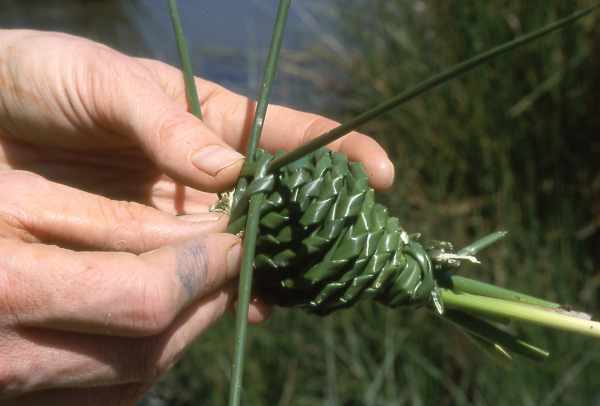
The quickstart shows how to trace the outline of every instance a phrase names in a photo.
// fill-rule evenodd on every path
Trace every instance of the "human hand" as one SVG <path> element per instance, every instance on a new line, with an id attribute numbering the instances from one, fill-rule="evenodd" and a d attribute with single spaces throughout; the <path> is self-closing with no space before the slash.
<path id="1" fill-rule="evenodd" d="M 197 79 L 204 117 L 203 123 L 187 112 L 182 76 L 179 70 L 157 61 L 132 58 L 97 43 L 64 34 L 17 30 L 1 31 L 0 68 L 0 165 L 6 168 L 30 170 L 56 181 L 106 196 L 148 204 L 170 212 L 184 213 L 204 211 L 215 200 L 214 196 L 203 192 L 223 191 L 233 186 L 241 169 L 245 137 L 253 116 L 255 103 L 208 81 Z M 334 127 L 336 123 L 323 117 L 271 105 L 265 122 L 261 146 L 267 150 L 290 149 Z M 332 148 L 342 150 L 352 159 L 363 162 L 375 188 L 386 188 L 393 181 L 393 167 L 384 150 L 372 139 L 362 134 L 353 133 L 332 144 Z"/>
<path id="2" fill-rule="evenodd" d="M 3 405 L 101 405 L 132 404 L 165 371 L 172 365 L 188 344 L 220 316 L 235 298 L 235 280 L 241 250 L 238 237 L 217 232 L 225 227 L 224 219 L 213 214 L 202 214 L 178 217 L 135 203 L 115 201 L 52 182 L 32 173 L 21 171 L 1 171 L 0 190 L 7 191 L 0 200 L 0 401 Z M 265 318 L 265 308 L 255 304 L 249 312 L 249 320 L 257 322 Z M 49 244 L 88 249 L 76 251 Z"/>
<path id="3" fill-rule="evenodd" d="M 0 30 L 0 165 L 7 171 L 0 174 L 3 197 L 0 210 L 0 317 L 0 396 L 13 396 L 17 404 L 129 404 L 178 357 L 187 344 L 221 314 L 233 297 L 229 281 L 237 272 L 227 266 L 227 247 L 238 246 L 236 237 L 220 234 L 228 220 L 224 216 L 211 221 L 207 209 L 216 198 L 208 192 L 231 188 L 239 173 L 244 138 L 255 104 L 210 82 L 198 80 L 205 119 L 202 123 L 187 112 L 181 72 L 161 62 L 131 58 L 98 44 L 64 34 Z M 269 108 L 262 144 L 267 150 L 288 149 L 336 125 L 321 117 L 274 106 Z M 375 188 L 391 184 L 394 169 L 383 151 L 371 138 L 355 133 L 333 145 L 356 160 L 364 161 Z M 179 258 L 192 258 L 183 265 L 196 280 L 209 280 L 188 291 L 188 272 L 179 273 Z M 265 309 L 256 304 L 248 317 L 257 322 L 264 317 Z M 74 188 L 69 188 L 17 169 L 25 169 Z M 193 163 L 197 151 L 206 153 L 199 166 Z M 190 222 L 170 214 L 195 214 Z M 122 199 L 161 209 L 106 199 Z M 65 248 L 94 250 L 106 252 L 75 252 Z"/>

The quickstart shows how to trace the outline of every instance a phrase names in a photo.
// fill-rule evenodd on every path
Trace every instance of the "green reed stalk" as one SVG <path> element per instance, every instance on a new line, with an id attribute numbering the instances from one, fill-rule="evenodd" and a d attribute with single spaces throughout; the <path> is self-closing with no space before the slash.
<path id="1" fill-rule="evenodd" d="M 447 310 L 442 316 L 460 327 L 486 350 L 510 359 L 513 352 L 534 360 L 548 358 L 549 353 L 518 337 L 497 328 L 490 322 L 497 321 L 504 323 L 511 320 L 544 326 L 575 333 L 600 337 L 600 323 L 591 320 L 587 314 L 569 311 L 558 304 L 504 288 L 456 275 L 451 270 L 441 275 L 445 281 L 441 290 L 441 298 Z M 458 255 L 474 255 L 508 235 L 504 230 L 486 236 L 459 250 Z"/>
<path id="2" fill-rule="evenodd" d="M 260 138 L 271 92 L 273 81 L 275 77 L 288 14 L 291 0 L 280 0 L 271 43 L 260 90 L 253 124 L 247 151 L 247 159 L 253 162 L 256 149 L 259 143 Z"/>
<path id="3" fill-rule="evenodd" d="M 576 12 L 565 18 L 489 50 L 454 66 L 443 72 L 428 79 L 405 91 L 360 114 L 346 123 L 340 125 L 292 151 L 272 161 L 269 170 L 273 171 L 299 159 L 347 134 L 377 117 L 413 99 L 418 96 L 443 84 L 469 71 L 494 58 L 546 35 L 552 32 L 563 28 L 583 17 L 588 15 L 600 7 L 600 3 Z"/>
<path id="4" fill-rule="evenodd" d="M 544 307 L 557 309 L 561 307 L 560 304 L 551 302 L 518 292 L 479 281 L 468 278 L 453 275 L 451 278 L 452 284 L 451 289 L 456 292 L 475 294 L 476 295 L 517 302 Z"/>
<path id="5" fill-rule="evenodd" d="M 235 346 L 229 396 L 229 406 L 235 406 L 240 405 L 243 381 L 243 375 L 245 356 L 245 348 L 247 332 L 247 318 L 252 287 L 253 268 L 253 264 L 255 253 L 260 209 L 264 203 L 265 198 L 263 194 L 256 194 L 250 199 L 249 208 L 249 213 L 243 243 L 243 252 L 238 292 L 238 301 L 236 311 L 236 323 Z"/>
<path id="6" fill-rule="evenodd" d="M 190 112 L 198 118 L 202 120 L 202 114 L 191 61 L 189 51 L 183 30 L 176 0 L 169 0 L 169 7 L 170 17 L 175 35 L 180 59 L 184 76 L 185 87 L 187 100 Z"/>
<path id="7" fill-rule="evenodd" d="M 586 317 L 579 317 L 570 312 L 560 309 L 555 309 L 518 302 L 487 297 L 465 293 L 457 293 L 447 289 L 442 289 L 442 298 L 446 306 L 451 309 L 457 309 L 473 313 L 494 317 L 499 317 L 542 326 L 589 336 L 600 338 L 600 323 L 590 320 Z"/>
<path id="8" fill-rule="evenodd" d="M 238 302 L 236 313 L 236 333 L 234 359 L 229 397 L 229 406 L 239 406 L 241 399 L 247 328 L 247 317 L 252 286 L 252 280 L 253 266 L 260 213 L 265 197 L 263 193 L 256 193 L 250 200 L 248 212 L 248 219 L 245 229 L 241 272 L 239 281 Z M 283 37 L 291 0 L 280 0 L 268 56 L 260 91 L 248 146 L 246 165 L 254 163 L 255 152 L 259 142 L 267 109 L 273 81 L 276 73 Z"/>

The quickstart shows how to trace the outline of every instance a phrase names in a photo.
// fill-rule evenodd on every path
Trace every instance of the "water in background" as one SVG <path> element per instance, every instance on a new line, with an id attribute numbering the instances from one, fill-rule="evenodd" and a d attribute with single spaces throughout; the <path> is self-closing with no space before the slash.
<path id="1" fill-rule="evenodd" d="M 117 0 L 45 0 L 1 0 L 0 26 L 4 28 L 19 27 L 63 31 L 91 38 L 110 45 L 129 54 L 155 58 L 178 66 L 178 58 L 165 0 L 136 0 L 124 2 Z M 278 0 L 250 0 L 238 1 L 226 0 L 205 2 L 193 1 L 179 1 L 184 29 L 189 40 L 195 72 L 200 75 L 250 97 L 256 97 L 263 62 L 266 56 Z M 335 43 L 333 26 L 328 16 L 333 12 L 331 7 L 318 0 L 305 0 L 294 3 L 291 10 L 284 45 L 285 50 L 272 101 L 307 108 L 315 108 L 317 101 L 305 91 L 312 86 L 319 63 L 310 56 L 313 49 L 322 44 L 323 35 L 326 31 L 331 44 Z"/>

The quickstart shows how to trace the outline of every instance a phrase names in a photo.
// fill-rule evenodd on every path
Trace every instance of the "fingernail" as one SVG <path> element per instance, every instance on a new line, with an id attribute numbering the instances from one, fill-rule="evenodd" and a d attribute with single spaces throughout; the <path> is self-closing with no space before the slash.
<path id="1" fill-rule="evenodd" d="M 241 242 L 236 244 L 230 248 L 227 257 L 227 262 L 229 272 L 238 274 L 240 266 L 241 258 L 242 247 Z"/>
<path id="2" fill-rule="evenodd" d="M 223 213 L 201 213 L 197 214 L 193 214 L 181 215 L 176 218 L 190 222 L 199 222 L 197 223 L 205 222 L 218 221 L 223 217 Z"/>
<path id="3" fill-rule="evenodd" d="M 236 151 L 217 144 L 213 144 L 204 147 L 195 153 L 191 158 L 193 163 L 198 169 L 207 173 L 212 176 L 216 176 L 222 170 L 236 163 L 245 157 Z"/>

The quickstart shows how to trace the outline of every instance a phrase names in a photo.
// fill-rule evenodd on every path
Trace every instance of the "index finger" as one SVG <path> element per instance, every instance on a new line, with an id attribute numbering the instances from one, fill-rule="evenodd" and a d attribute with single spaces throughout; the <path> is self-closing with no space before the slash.
<path id="1" fill-rule="evenodd" d="M 230 145 L 239 151 L 244 152 L 250 128 L 254 115 L 256 103 L 248 98 L 237 94 L 215 83 L 196 77 L 196 82 L 202 107 L 204 123 Z M 282 149 L 289 151 L 299 146 L 337 126 L 337 122 L 316 114 L 308 113 L 277 105 L 270 105 L 267 112 L 260 144 L 262 148 L 272 152 Z M 328 145 L 330 149 L 342 152 L 352 160 L 362 162 L 369 177 L 371 185 L 378 190 L 391 186 L 394 178 L 394 167 L 386 152 L 373 138 L 357 132 L 353 132 Z M 165 90 L 185 106 L 186 102 L 184 86 L 180 71 L 172 66 L 154 60 L 140 60 L 155 73 L 156 73 Z"/>
<path id="2" fill-rule="evenodd" d="M 281 149 L 290 151 L 338 126 L 338 122 L 316 114 L 303 112 L 282 106 L 270 105 L 267 111 L 260 144 L 262 148 L 273 152 Z M 212 128 L 215 132 L 222 135 L 227 143 L 242 151 L 245 147 L 249 123 L 253 119 L 255 103 L 244 97 L 224 89 L 207 99 L 204 104 L 206 111 L 206 122 L 208 126 L 217 126 L 221 128 Z M 364 134 L 356 132 L 352 132 L 328 145 L 330 149 L 344 153 L 350 160 L 362 162 L 365 168 L 372 186 L 377 189 L 384 189 L 390 187 L 394 178 L 394 167 L 384 149 L 372 138 Z M 246 109 L 238 108 L 230 109 L 237 104 L 247 104 Z"/>

